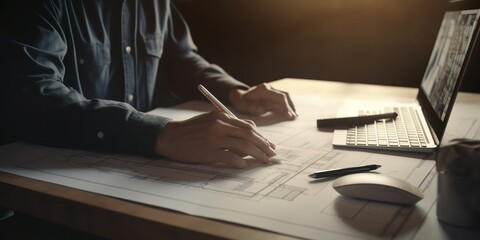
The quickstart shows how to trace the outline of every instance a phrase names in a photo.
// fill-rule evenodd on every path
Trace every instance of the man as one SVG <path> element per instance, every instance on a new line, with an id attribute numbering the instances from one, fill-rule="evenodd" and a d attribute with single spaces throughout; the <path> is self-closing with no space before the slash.
<path id="1" fill-rule="evenodd" d="M 296 119 L 297 115 L 288 94 L 274 89 L 266 84 L 250 87 L 234 79 L 219 67 L 209 63 L 198 54 L 186 23 L 170 1 L 150 0 L 98 1 L 86 0 L 16 1 L 2 3 L 1 59 L 2 95 L 1 109 L 3 134 L 8 137 L 52 146 L 133 152 L 143 154 L 163 156 L 173 160 L 190 163 L 206 163 L 218 161 L 233 167 L 244 167 L 246 163 L 243 157 L 248 155 L 262 162 L 269 162 L 274 155 L 275 145 L 258 134 L 252 122 L 232 118 L 220 112 L 212 112 L 183 121 L 173 121 L 166 117 L 149 115 L 145 112 L 162 104 L 167 96 L 182 100 L 205 99 L 195 88 L 201 83 L 222 101 L 229 104 L 239 111 L 256 115 L 272 112 L 288 120 Z"/>

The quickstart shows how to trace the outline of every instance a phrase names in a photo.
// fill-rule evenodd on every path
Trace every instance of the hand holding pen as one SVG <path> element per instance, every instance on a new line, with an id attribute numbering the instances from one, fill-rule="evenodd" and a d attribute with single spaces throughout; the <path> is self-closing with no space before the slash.
<path id="1" fill-rule="evenodd" d="M 229 116 L 234 119 L 238 119 L 235 114 L 234 114 L 225 106 L 212 94 L 203 86 L 202 85 L 198 85 L 198 89 L 215 107 L 220 111 L 227 114 Z M 276 147 L 275 144 L 271 142 L 261 134 L 257 131 L 255 124 L 251 121 L 248 121 L 249 124 L 251 124 L 253 132 L 258 136 L 262 138 L 265 142 L 267 144 L 272 148 L 272 150 Z M 278 157 L 273 159 L 273 155 L 271 159 L 270 157 L 267 162 L 280 163 L 279 155 Z M 277 155 L 274 151 L 275 155 L 274 156 Z"/>
<path id="2" fill-rule="evenodd" d="M 154 148 L 154 153 L 172 160 L 186 163 L 203 164 L 219 164 L 239 168 L 243 168 L 247 166 L 248 160 L 245 156 L 250 156 L 255 159 L 266 163 L 270 163 L 274 161 L 276 154 L 274 145 L 268 141 L 257 132 L 254 124 L 247 121 L 240 120 L 222 111 L 213 111 L 208 113 L 203 114 L 184 120 L 171 120 L 167 122 L 162 131 L 158 136 Z"/>
<path id="3" fill-rule="evenodd" d="M 272 157 L 276 155 L 274 150 L 270 146 L 264 139 L 252 133 L 251 129 L 251 125 L 246 122 L 235 119 L 220 111 L 214 111 L 208 113 L 202 114 L 186 120 L 178 121 L 172 120 L 167 123 L 162 132 L 157 139 L 155 146 L 154 152 L 158 155 L 180 162 L 196 164 L 218 164 L 238 168 L 243 168 L 247 166 L 247 160 L 243 157 L 250 156 L 262 162 L 270 163 Z"/>

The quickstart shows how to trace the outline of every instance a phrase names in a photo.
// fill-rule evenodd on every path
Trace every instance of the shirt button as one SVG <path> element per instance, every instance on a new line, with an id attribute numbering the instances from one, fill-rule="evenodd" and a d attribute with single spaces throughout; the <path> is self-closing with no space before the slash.
<path id="1" fill-rule="evenodd" d="M 98 133 L 97 131 L 97 138 L 99 139 L 103 139 L 104 135 L 103 131 L 99 131 Z"/>
<path id="2" fill-rule="evenodd" d="M 78 61 L 79 64 L 82 65 L 86 62 L 85 61 L 83 58 L 79 58 Z"/>
<path id="3" fill-rule="evenodd" d="M 130 46 L 126 46 L 125 50 L 128 55 L 131 51 L 131 47 Z"/>
<path id="4" fill-rule="evenodd" d="M 129 94 L 128 97 L 128 102 L 131 103 L 132 102 L 134 98 L 133 94 Z"/>

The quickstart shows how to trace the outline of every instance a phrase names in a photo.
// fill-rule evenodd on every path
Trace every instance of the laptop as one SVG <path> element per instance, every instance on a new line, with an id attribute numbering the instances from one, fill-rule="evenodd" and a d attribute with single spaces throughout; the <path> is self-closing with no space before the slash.
<path id="1" fill-rule="evenodd" d="M 415 104 L 399 104 L 398 106 L 366 107 L 362 109 L 355 107 L 346 109 L 343 114 L 351 116 L 358 115 L 368 115 L 389 112 L 397 112 L 398 116 L 394 119 L 384 119 L 375 121 L 371 123 L 354 126 L 344 129 L 334 129 L 333 146 L 338 147 L 389 150 L 407 151 L 414 152 L 430 152 L 435 150 L 440 143 L 445 131 L 449 117 L 465 71 L 476 66 L 468 66 L 469 59 L 478 40 L 480 5 L 470 6 L 460 1 L 451 1 L 444 15 L 429 61 L 419 88 Z"/>

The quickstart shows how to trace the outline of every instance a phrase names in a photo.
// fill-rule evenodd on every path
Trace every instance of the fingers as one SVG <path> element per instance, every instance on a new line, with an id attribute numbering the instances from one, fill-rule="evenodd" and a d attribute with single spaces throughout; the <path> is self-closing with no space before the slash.
<path id="1" fill-rule="evenodd" d="M 220 163 L 221 162 L 228 166 L 236 168 L 245 168 L 247 165 L 247 161 L 239 153 L 235 153 L 232 151 L 226 150 L 222 150 L 224 151 L 219 151 L 217 154 L 217 159 L 221 159 Z"/>
<path id="2" fill-rule="evenodd" d="M 293 103 L 293 102 L 290 97 L 289 93 L 284 91 L 276 90 L 277 91 L 278 91 L 284 94 L 286 97 L 288 104 L 288 105 L 295 114 L 297 116 L 299 115 L 296 113 L 296 109 Z"/>
<path id="3" fill-rule="evenodd" d="M 223 121 L 218 123 L 219 125 L 212 131 L 219 132 L 224 132 L 230 137 L 222 139 L 222 142 L 216 143 L 214 144 L 222 145 L 224 149 L 228 149 L 240 155 L 249 155 L 258 160 L 265 162 L 270 162 L 271 157 L 275 156 L 276 154 L 274 150 L 275 145 L 269 141 L 258 132 L 253 122 L 230 118 L 229 116 L 220 113 L 219 118 Z"/>
<path id="4" fill-rule="evenodd" d="M 268 84 L 264 83 L 256 86 L 248 90 L 242 90 L 232 91 L 231 100 L 232 104 L 236 107 L 236 109 L 243 112 L 247 112 L 252 114 L 259 115 L 269 112 L 274 112 L 283 116 L 287 119 L 292 120 L 298 117 L 295 107 L 292 100 L 290 96 L 287 92 L 281 91 L 273 88 Z"/>
<path id="5" fill-rule="evenodd" d="M 249 131 L 243 131 L 237 128 L 235 128 L 229 133 L 231 137 L 230 138 L 226 138 L 222 144 L 225 149 L 229 149 L 242 155 L 247 155 L 251 156 L 256 159 L 266 163 L 270 162 L 271 157 L 276 155 L 275 151 L 270 146 L 269 142 L 258 136 L 257 133 Z"/>
<path id="6" fill-rule="evenodd" d="M 271 158 L 276 155 L 272 147 L 272 144 L 258 133 L 255 126 L 252 122 L 232 118 L 225 114 L 217 111 L 195 117 L 182 121 L 170 121 L 166 126 L 164 130 L 157 140 L 154 151 L 159 155 L 182 162 L 189 163 L 211 163 L 220 162 L 233 167 L 240 168 L 246 166 L 245 156 L 250 156 L 262 162 L 270 163 Z"/>
<path id="7" fill-rule="evenodd" d="M 268 143 L 269 147 L 273 149 L 277 148 L 276 147 L 276 145 L 272 142 L 268 140 L 268 139 L 258 132 L 256 125 L 252 120 L 246 119 L 241 119 L 241 121 L 232 121 L 229 123 L 240 128 L 250 129 L 250 130 L 254 132 L 257 136 L 258 137 L 262 138 L 264 142 Z"/>
<path id="8" fill-rule="evenodd" d="M 261 85 L 267 90 L 269 94 L 264 95 L 274 104 L 269 104 L 270 108 L 265 109 L 268 111 L 274 111 L 282 114 L 288 119 L 294 119 L 299 116 L 297 115 L 296 110 L 292 100 L 291 100 L 290 96 L 287 92 L 278 90 L 273 88 L 269 85 L 265 83 Z"/>

